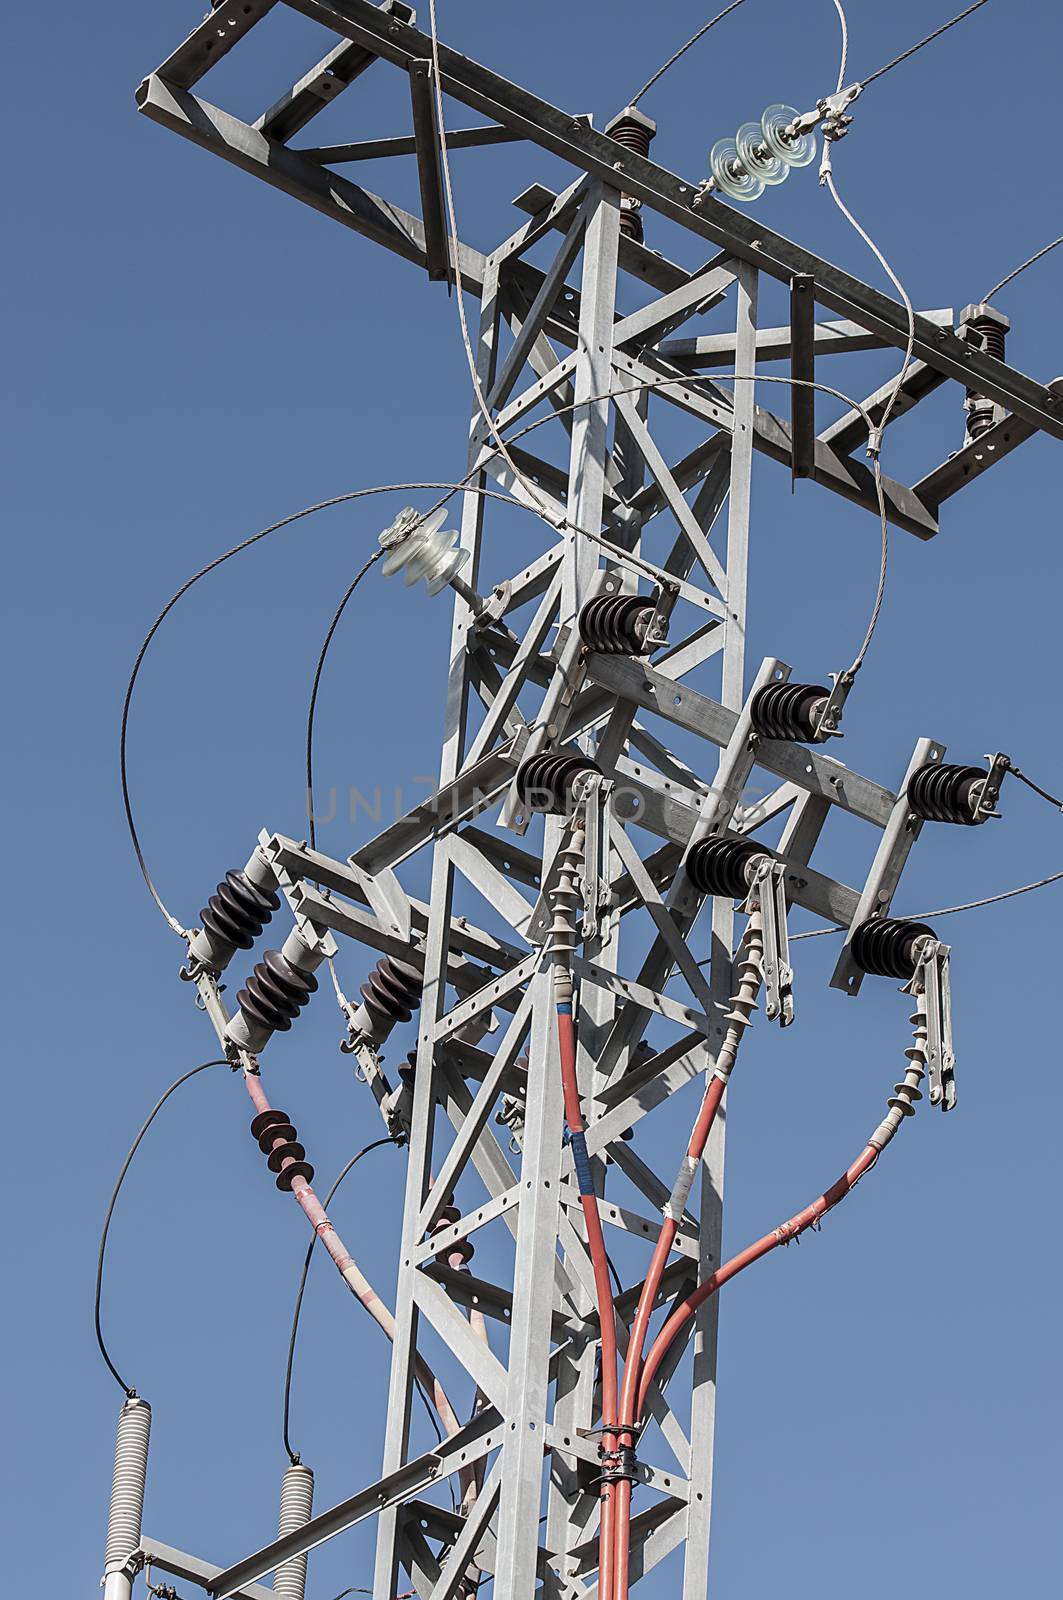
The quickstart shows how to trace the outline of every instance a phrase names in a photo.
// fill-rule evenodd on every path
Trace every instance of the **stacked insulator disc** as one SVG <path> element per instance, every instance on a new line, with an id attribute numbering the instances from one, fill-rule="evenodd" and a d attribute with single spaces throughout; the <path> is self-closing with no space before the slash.
<path id="1" fill-rule="evenodd" d="M 456 1258 L 460 1257 L 461 1265 L 466 1265 L 472 1258 L 475 1252 L 474 1246 L 468 1238 L 462 1238 L 442 1248 L 435 1258 L 441 1265 L 456 1265 Z M 449 1200 L 430 1230 L 433 1236 L 440 1233 L 454 1225 L 461 1217 L 461 1211 Z"/>
<path id="2" fill-rule="evenodd" d="M 884 918 L 867 920 L 855 931 L 849 949 L 855 964 L 867 974 L 891 977 L 907 981 L 913 976 L 917 965 L 920 944 L 927 939 L 937 939 L 933 929 L 923 922 Z"/>
<path id="3" fill-rule="evenodd" d="M 312 973 L 301 971 L 279 951 L 266 951 L 263 961 L 255 966 L 245 988 L 238 992 L 237 999 L 241 1009 L 251 1021 L 270 1031 L 289 1031 L 293 1021 L 318 986 L 317 979 Z"/>
<path id="4" fill-rule="evenodd" d="M 250 1124 L 251 1132 L 267 1160 L 270 1171 L 276 1174 L 276 1186 L 282 1190 L 290 1190 L 294 1178 L 300 1177 L 311 1183 L 315 1170 L 305 1159 L 305 1149 L 298 1139 L 297 1131 L 285 1112 L 273 1108 L 257 1114 Z"/>
<path id="5" fill-rule="evenodd" d="M 766 855 L 763 846 L 745 839 L 707 838 L 694 845 L 687 859 L 687 873 L 695 888 L 703 894 L 725 896 L 732 898 L 744 897 L 749 887 L 747 868 L 752 859 Z"/>
<path id="6" fill-rule="evenodd" d="M 604 129 L 608 136 L 624 147 L 641 156 L 648 157 L 651 141 L 656 131 L 656 125 L 635 108 L 628 107 Z M 644 232 L 641 217 L 641 200 L 622 193 L 620 205 L 620 227 L 623 235 L 642 243 Z"/>
<path id="7" fill-rule="evenodd" d="M 228 872 L 200 913 L 201 924 L 206 931 L 219 941 L 240 949 L 250 949 L 280 905 L 280 898 L 276 893 L 257 888 L 241 869 Z"/>
<path id="8" fill-rule="evenodd" d="M 385 956 L 376 965 L 359 989 L 375 1036 L 384 1037 L 400 1022 L 408 1022 L 420 1005 L 423 987 L 423 976 L 418 968 L 395 957 Z"/>
<path id="9" fill-rule="evenodd" d="M 518 770 L 516 778 L 516 793 L 521 802 L 529 811 L 562 814 L 569 808 L 573 795 L 574 786 L 584 774 L 600 774 L 600 768 L 589 758 L 579 754 L 548 751 L 530 758 Z"/>
<path id="10" fill-rule="evenodd" d="M 625 595 L 599 595 L 587 602 L 581 610 L 578 622 L 580 637 L 589 648 L 605 654 L 639 655 L 647 651 L 646 637 L 656 604 L 648 597 Z"/>
<path id="11" fill-rule="evenodd" d="M 829 694 L 829 690 L 821 685 L 773 683 L 763 687 L 754 695 L 751 707 L 751 715 L 754 731 L 765 738 L 791 742 L 812 742 L 817 739 L 816 718 Z"/>
<path id="12" fill-rule="evenodd" d="M 931 764 L 918 769 L 908 781 L 907 796 L 911 811 L 920 819 L 963 825 L 974 825 L 985 820 L 984 815 L 976 814 L 978 796 L 987 776 L 986 770 L 977 767 L 946 764 Z"/>

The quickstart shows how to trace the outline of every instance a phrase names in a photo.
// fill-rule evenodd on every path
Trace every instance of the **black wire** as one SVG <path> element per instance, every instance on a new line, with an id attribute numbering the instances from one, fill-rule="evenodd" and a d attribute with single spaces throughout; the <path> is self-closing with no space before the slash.
<path id="1" fill-rule="evenodd" d="M 1003 288 L 1009 284 L 1030 266 L 1034 264 L 1051 251 L 1063 243 L 1063 235 L 1055 239 L 1024 261 L 991 289 L 983 298 L 983 302 L 989 302 Z"/>
<path id="2" fill-rule="evenodd" d="M 377 549 L 369 557 L 357 573 L 347 588 L 333 616 L 321 647 L 314 674 L 308 710 L 306 730 L 306 771 L 307 805 L 309 821 L 309 840 L 311 848 L 316 848 L 315 808 L 313 794 L 313 741 L 316 707 L 320 683 L 325 660 L 337 627 L 348 604 L 360 582 L 374 564 L 384 553 L 384 549 Z"/>
<path id="3" fill-rule="evenodd" d="M 283 1413 L 283 1437 L 284 1447 L 292 1464 L 298 1464 L 300 1457 L 291 1447 L 289 1432 L 291 1387 L 294 1357 L 301 1310 L 310 1266 L 318 1236 L 316 1232 L 312 1235 L 306 1251 L 294 1308 L 289 1341 L 284 1388 Z M 399 1142 L 394 1136 L 385 1136 L 368 1144 L 356 1153 L 346 1164 L 334 1182 L 324 1202 L 324 1209 L 327 1210 L 345 1177 L 366 1154 L 386 1144 L 395 1144 Z"/>
<path id="4" fill-rule="evenodd" d="M 1024 784 L 1059 810 L 1063 812 L 1063 801 L 1042 788 L 1032 780 L 1015 765 L 1009 762 L 1008 770 Z"/>
<path id="5" fill-rule="evenodd" d="M 705 24 L 693 35 L 670 57 L 662 65 L 627 103 L 633 108 L 638 102 L 680 58 L 712 28 L 732 11 L 742 4 L 745 0 L 732 0 L 731 4 Z"/>
<path id="6" fill-rule="evenodd" d="M 608 1267 L 613 1279 L 618 1295 L 622 1295 L 624 1291 L 621 1280 L 610 1255 L 606 1251 L 606 1258 Z"/>
<path id="7" fill-rule="evenodd" d="M 185 1073 L 172 1083 L 158 1101 L 141 1128 L 128 1152 L 111 1195 L 100 1239 L 96 1276 L 94 1318 L 96 1339 L 103 1360 L 116 1381 L 130 1399 L 136 1396 L 136 1390 L 123 1379 L 111 1358 L 102 1333 L 101 1316 L 102 1285 L 107 1241 L 116 1202 L 134 1155 L 157 1114 L 168 1099 L 178 1088 L 192 1077 L 210 1067 L 232 1064 L 222 1058 L 201 1063 Z"/>
<path id="8" fill-rule="evenodd" d="M 859 82 L 864 89 L 871 83 L 907 59 L 988 2 L 988 0 L 976 0 L 973 4 L 915 44 L 868 76 L 860 77 Z"/>

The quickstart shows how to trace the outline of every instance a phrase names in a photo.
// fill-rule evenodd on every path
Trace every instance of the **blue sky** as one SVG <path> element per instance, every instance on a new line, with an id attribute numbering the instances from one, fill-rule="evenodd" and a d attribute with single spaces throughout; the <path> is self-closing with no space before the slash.
<path id="1" fill-rule="evenodd" d="M 7 511 L 12 540 L 4 628 L 8 724 L 8 1301 L 3 1323 L 9 1468 L 19 1510 L 7 1540 L 9 1577 L 44 1594 L 94 1584 L 100 1570 L 117 1392 L 94 1350 L 90 1302 L 99 1224 L 117 1165 L 147 1109 L 172 1077 L 212 1053 L 210 1032 L 176 975 L 181 950 L 145 895 L 124 831 L 117 777 L 117 715 L 141 635 L 176 585 L 227 545 L 302 504 L 373 483 L 459 475 L 469 397 L 453 302 L 407 265 L 137 117 L 132 90 L 199 17 L 199 4 L 25 8 L 7 22 L 9 61 Z M 1059 1293 L 1051 1273 L 1060 1097 L 1054 1015 L 1058 890 L 941 924 L 953 944 L 960 1107 L 947 1121 L 925 1111 L 824 1233 L 770 1261 L 728 1291 L 723 1310 L 713 1594 L 831 1596 L 858 1583 L 865 1597 L 1041 1592 L 1058 1566 Z M 244 1092 L 219 1069 L 199 1076 L 168 1105 L 133 1168 L 113 1233 L 105 1319 L 116 1355 L 156 1412 L 146 1530 L 222 1563 L 271 1538 L 281 1469 L 280 1403 L 287 1325 L 306 1233 L 296 1208 L 275 1192 L 248 1134 Z M 391 496 L 298 523 L 200 585 L 167 622 L 147 662 L 131 727 L 131 772 L 147 854 L 164 896 L 188 923 L 225 869 L 243 862 L 261 826 L 301 834 L 303 726 L 312 665 L 336 599 L 403 497 Z M 1051 789 L 1063 784 L 1056 685 L 1060 445 L 1039 436 L 947 506 L 932 545 L 895 533 L 886 611 L 846 721 L 845 761 L 893 785 L 918 734 L 944 738 L 957 760 L 1004 748 Z M 1063 19 L 1045 5 L 995 3 L 867 92 L 835 163 L 841 188 L 922 307 L 963 306 L 1059 229 L 1055 112 Z M 799 1023 L 787 1036 L 754 1034 L 730 1098 L 727 1243 L 737 1249 L 835 1177 L 876 1121 L 906 1041 L 905 1002 L 881 983 L 852 1003 L 827 990 L 829 940 L 799 946 Z M 323 786 L 412 803 L 436 760 L 447 605 L 387 588 L 374 573 L 339 634 L 321 694 L 318 768 Z M 759 459 L 754 487 L 751 655 L 781 654 L 809 679 L 842 665 L 863 631 L 877 555 L 872 519 Z M 751 0 L 648 96 L 661 162 L 697 180 L 712 142 L 778 99 L 803 106 L 834 86 L 838 29 L 832 6 Z M 689 5 L 539 4 L 533 10 L 442 0 L 443 35 L 566 108 L 604 121 L 697 21 Z M 294 1402 L 294 1429 L 325 1506 L 375 1476 L 383 1431 L 387 1349 L 320 1261 L 308 1291 Z M 1063 818 L 1014 785 L 999 824 L 925 834 L 896 904 L 909 912 L 989 893 L 1063 866 Z M 270 1048 L 268 1089 L 297 1119 L 323 1183 L 380 1127 L 368 1096 L 336 1049 L 340 1021 L 323 993 L 294 1036 Z M 365 1159 L 334 1206 L 337 1224 L 385 1298 L 391 1295 L 405 1158 L 387 1148 Z M 559 182 L 557 163 L 517 146 L 454 158 L 462 233 L 483 249 L 517 225 L 509 200 L 532 181 Z M 296 18 L 273 18 L 202 90 L 249 120 L 317 56 L 316 31 Z M 806 170 L 758 203 L 764 222 L 877 284 L 879 271 Z M 1057 316 L 1062 251 L 1004 291 L 1013 363 L 1045 382 L 1063 371 Z M 850 64 L 858 76 L 908 45 L 947 8 L 852 0 Z M 886 470 L 909 481 L 958 446 L 964 419 L 951 387 L 887 441 Z M 381 68 L 320 121 L 322 140 L 406 132 L 402 80 Z M 363 1527 L 312 1559 L 311 1600 L 370 1580 L 372 1535 Z M 893 370 L 891 355 L 832 366 L 826 380 L 866 392 Z M 322 847 L 343 856 L 372 825 L 340 804 Z M 868 842 L 839 828 L 832 868 L 858 875 Z M 411 204 L 416 180 L 405 166 L 364 180 Z M 647 1134 L 639 1150 L 671 1175 L 675 1142 Z M 356 950 L 343 952 L 349 990 L 369 964 Z M 649 242 L 671 252 L 674 238 L 648 218 Z M 672 1593 L 667 1566 L 646 1592 Z"/>

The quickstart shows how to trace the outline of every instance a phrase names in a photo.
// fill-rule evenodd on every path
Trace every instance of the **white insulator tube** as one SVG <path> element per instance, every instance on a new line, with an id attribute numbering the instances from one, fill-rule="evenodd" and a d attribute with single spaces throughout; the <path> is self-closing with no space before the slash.
<path id="1" fill-rule="evenodd" d="M 134 1575 L 128 1568 L 130 1557 L 139 1549 L 151 1422 L 151 1406 L 140 1397 L 128 1397 L 119 1413 L 108 1523 L 103 1584 L 105 1600 L 130 1600 Z"/>
<path id="2" fill-rule="evenodd" d="M 312 1470 L 300 1463 L 292 1463 L 285 1472 L 282 1482 L 278 1526 L 278 1537 L 297 1531 L 310 1520 L 313 1506 L 314 1476 Z M 290 1559 L 276 1570 L 273 1582 L 273 1593 L 287 1600 L 304 1600 L 307 1570 L 307 1553 Z"/>

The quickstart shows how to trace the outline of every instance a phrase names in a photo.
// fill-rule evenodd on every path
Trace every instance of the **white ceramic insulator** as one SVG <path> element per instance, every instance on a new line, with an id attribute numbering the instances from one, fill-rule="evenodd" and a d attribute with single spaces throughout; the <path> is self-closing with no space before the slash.
<path id="1" fill-rule="evenodd" d="M 460 536 L 456 530 L 442 530 L 447 513 L 443 507 L 423 519 L 411 508 L 406 508 L 389 528 L 379 538 L 387 552 L 382 565 L 384 576 L 389 577 L 403 571 L 406 585 L 411 586 L 422 578 L 428 595 L 439 594 L 470 558 L 470 551 L 457 547 Z"/>
<path id="2" fill-rule="evenodd" d="M 300 1463 L 294 1463 L 286 1469 L 282 1482 L 278 1528 L 278 1537 L 297 1531 L 310 1520 L 313 1508 L 314 1476 L 312 1470 Z M 274 1574 L 273 1593 L 285 1600 L 304 1600 L 307 1570 L 307 1554 L 304 1553 L 284 1563 Z"/>
<path id="3" fill-rule="evenodd" d="M 126 1399 L 119 1413 L 106 1543 L 104 1585 L 106 1600 L 126 1600 L 131 1591 L 131 1579 L 125 1565 L 140 1546 L 142 1517 L 151 1422 L 151 1406 L 138 1396 Z"/>

